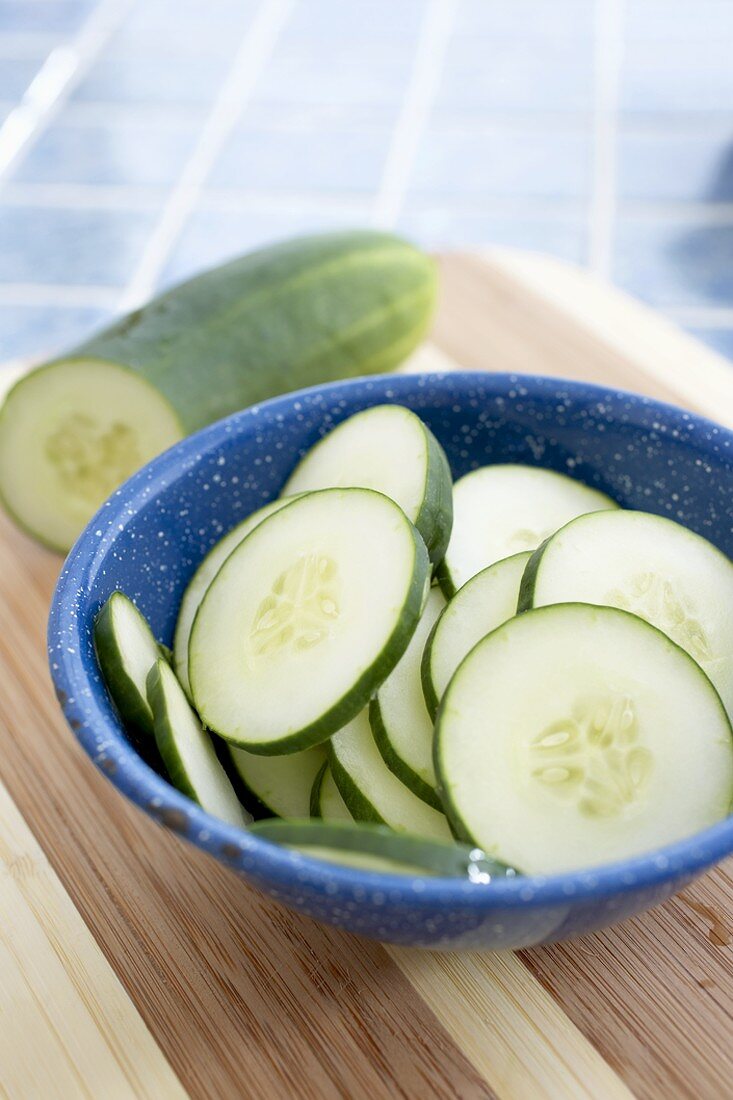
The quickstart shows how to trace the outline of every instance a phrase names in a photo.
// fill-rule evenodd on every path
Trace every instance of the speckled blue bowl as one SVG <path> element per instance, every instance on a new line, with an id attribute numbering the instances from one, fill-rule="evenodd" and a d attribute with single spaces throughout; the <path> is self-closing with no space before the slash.
<path id="1" fill-rule="evenodd" d="M 146 765 L 127 741 L 101 683 L 92 647 L 92 625 L 97 610 L 113 589 L 121 588 L 137 602 L 162 641 L 170 642 L 179 601 L 193 569 L 217 539 L 238 521 L 278 493 L 299 456 L 338 421 L 377 402 L 399 402 L 420 413 L 445 447 L 456 477 L 486 462 L 524 462 L 562 471 L 614 496 L 624 505 L 674 517 L 733 555 L 733 433 L 695 416 L 642 397 L 552 379 L 463 373 L 446 375 L 388 376 L 327 386 L 290 395 L 241 412 L 190 437 L 145 467 L 112 496 L 78 540 L 59 579 L 49 623 L 49 653 L 53 680 L 67 720 L 92 759 L 124 793 L 158 821 L 212 854 L 275 898 L 314 917 L 381 940 L 440 948 L 513 948 L 576 935 L 599 928 L 658 903 L 733 850 L 733 819 L 649 855 L 585 872 L 475 884 L 462 881 L 386 876 L 329 865 L 252 837 L 207 815 Z"/>

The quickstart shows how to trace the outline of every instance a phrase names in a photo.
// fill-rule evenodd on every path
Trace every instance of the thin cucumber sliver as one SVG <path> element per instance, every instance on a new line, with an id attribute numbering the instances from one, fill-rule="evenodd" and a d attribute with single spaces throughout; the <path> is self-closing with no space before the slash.
<path id="1" fill-rule="evenodd" d="M 520 586 L 524 570 L 531 555 L 527 551 L 497 562 L 475 575 L 454 596 L 436 622 L 427 640 L 422 657 L 421 675 L 423 692 L 428 711 L 434 718 L 440 701 L 454 672 L 472 647 L 481 639 L 516 613 Z"/>
<path id="2" fill-rule="evenodd" d="M 369 718 L 375 741 L 385 761 L 394 774 L 415 794 L 437 810 L 442 811 L 442 805 L 436 789 L 436 779 L 433 764 L 433 719 L 428 712 L 422 690 L 421 675 L 421 662 L 426 640 L 437 618 L 445 607 L 445 600 L 439 588 L 432 588 L 419 623 L 405 653 L 392 673 L 381 686 L 370 703 Z"/>
<path id="3" fill-rule="evenodd" d="M 270 502 L 250 515 L 219 540 L 202 561 L 189 581 L 180 604 L 174 637 L 174 667 L 179 680 L 189 696 L 191 692 L 188 676 L 188 649 L 192 625 L 199 606 L 209 586 L 226 559 L 248 534 L 262 521 L 291 502 L 291 497 Z"/>
<path id="4" fill-rule="evenodd" d="M 451 835 L 446 816 L 418 797 L 394 775 L 383 759 L 374 740 L 367 715 L 365 711 L 332 737 L 329 746 L 329 761 L 334 780 L 352 816 L 357 820 L 385 824 L 399 832 L 408 832 L 433 839 L 449 840 Z"/>
<path id="5" fill-rule="evenodd" d="M 352 821 L 353 819 L 334 781 L 328 762 L 326 761 L 316 776 L 312 788 L 310 802 L 310 817 L 329 822 Z"/>
<path id="6" fill-rule="evenodd" d="M 488 859 L 482 851 L 455 843 L 442 843 L 403 833 L 398 835 L 384 826 L 360 823 L 328 823 L 305 819 L 300 821 L 264 821 L 256 823 L 251 830 L 256 836 L 295 848 L 307 855 L 376 872 L 465 878 L 486 884 L 494 878 L 513 874 L 507 868 Z"/>
<path id="7" fill-rule="evenodd" d="M 161 655 L 161 650 L 145 618 L 130 599 L 120 591 L 115 591 L 108 599 L 98 614 L 94 626 L 94 643 L 98 661 L 107 687 L 125 723 L 151 737 L 154 731 L 153 714 L 148 700 L 146 686 L 148 673 Z"/>
<path id="8" fill-rule="evenodd" d="M 253 813 L 286 818 L 307 816 L 310 809 L 311 795 L 315 778 L 322 768 L 327 765 L 326 750 L 320 745 L 292 754 L 270 757 L 250 753 L 229 743 L 226 748 L 244 794 L 245 805 L 249 806 L 251 801 Z"/>
<path id="9" fill-rule="evenodd" d="M 248 821 L 229 778 L 218 757 L 209 734 L 201 725 L 173 671 L 165 660 L 160 658 L 150 671 L 147 682 L 148 695 L 154 718 L 156 742 L 172 783 L 183 793 L 198 803 L 207 812 L 233 825 L 244 827 Z"/>

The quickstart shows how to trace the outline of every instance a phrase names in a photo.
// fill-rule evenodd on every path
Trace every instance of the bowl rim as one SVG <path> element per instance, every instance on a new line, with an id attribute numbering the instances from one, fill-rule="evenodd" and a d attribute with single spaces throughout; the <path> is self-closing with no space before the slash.
<path id="1" fill-rule="evenodd" d="M 96 533 L 124 529 L 125 521 L 176 477 L 183 463 L 190 469 L 191 458 L 211 450 L 261 411 L 277 415 L 315 394 L 329 394 L 348 399 L 349 392 L 369 386 L 376 400 L 397 400 L 411 389 L 445 384 L 465 391 L 477 386 L 501 393 L 517 386 L 540 398 L 560 388 L 582 404 L 617 404 L 659 415 L 708 450 L 713 436 L 718 434 L 733 458 L 733 432 L 697 414 L 652 398 L 611 387 L 548 376 L 471 371 L 378 375 L 330 383 L 295 391 L 240 411 L 181 440 L 138 471 L 113 493 L 84 529 L 68 555 L 56 584 L 48 624 L 48 647 L 52 681 L 66 720 L 88 756 L 122 793 L 160 823 L 265 887 L 298 887 L 321 894 L 349 891 L 358 899 L 382 892 L 389 902 L 423 910 L 466 908 L 479 911 L 552 905 L 564 906 L 587 899 L 597 900 L 661 886 L 673 879 L 689 879 L 733 852 L 733 815 L 687 838 L 629 859 L 561 873 L 497 878 L 488 884 L 459 879 L 379 873 L 330 863 L 265 840 L 211 816 L 147 765 L 124 736 L 101 681 L 95 682 L 87 675 L 81 653 L 85 646 L 76 611 L 77 601 L 112 546 Z"/>

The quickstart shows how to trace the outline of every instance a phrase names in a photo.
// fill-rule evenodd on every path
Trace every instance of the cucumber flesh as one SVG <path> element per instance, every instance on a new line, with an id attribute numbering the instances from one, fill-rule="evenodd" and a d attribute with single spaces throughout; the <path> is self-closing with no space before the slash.
<path id="1" fill-rule="evenodd" d="M 230 554 L 207 591 L 194 620 L 189 647 L 189 674 L 194 701 L 206 726 L 251 752 L 272 755 L 297 751 L 326 740 L 364 707 L 375 688 L 392 670 L 406 648 L 418 622 L 428 578 L 429 562 L 420 536 L 393 501 L 371 490 L 350 488 L 309 493 L 267 518 Z"/>
<path id="2" fill-rule="evenodd" d="M 341 423 L 306 453 L 286 483 L 283 493 L 289 494 L 333 487 L 365 487 L 384 493 L 398 504 L 423 537 L 433 564 L 441 560 L 447 546 L 452 524 L 452 480 L 449 466 L 442 447 L 416 414 L 400 405 L 380 405 L 361 412 Z"/>
<path id="3" fill-rule="evenodd" d="M 109 597 L 96 618 L 94 629 L 94 642 L 98 660 L 106 685 L 124 723 L 152 737 L 154 732 L 153 714 L 147 696 L 147 679 L 149 672 L 161 656 L 161 650 L 146 620 L 131 600 L 122 591 L 116 591 Z"/>
<path id="4" fill-rule="evenodd" d="M 310 817 L 329 822 L 353 821 L 353 819 L 334 781 L 328 762 L 326 761 L 314 780 L 310 802 Z"/>
<path id="5" fill-rule="evenodd" d="M 188 673 L 188 649 L 192 625 L 199 606 L 209 586 L 226 559 L 239 544 L 259 523 L 289 503 L 289 498 L 272 501 L 253 513 L 219 540 L 202 561 L 193 575 L 184 593 L 179 609 L 174 638 L 174 667 L 179 680 L 189 696 L 191 695 Z"/>
<path id="6" fill-rule="evenodd" d="M 458 591 L 436 623 L 425 646 L 422 662 L 422 686 L 428 711 L 434 717 L 441 699 L 452 676 L 464 658 L 478 641 L 516 614 L 521 578 L 531 555 L 526 551 L 497 562 L 477 574 Z"/>
<path id="7" fill-rule="evenodd" d="M 147 682 L 148 696 L 154 719 L 156 742 L 172 783 L 183 793 L 198 803 L 206 812 L 233 825 L 245 827 L 250 819 L 245 814 L 228 776 L 218 758 L 210 737 L 201 725 L 173 671 L 165 660 L 160 658 L 150 671 Z"/>
<path id="8" fill-rule="evenodd" d="M 638 617 L 616 609 L 582 604 L 557 604 L 516 616 L 482 640 L 467 656 L 452 679 L 440 708 L 436 734 L 436 764 L 446 805 L 458 834 L 470 839 L 492 857 L 531 874 L 555 873 L 626 859 L 687 837 L 727 816 L 733 795 L 733 734 L 719 697 L 704 673 L 685 651 Z"/>
<path id="9" fill-rule="evenodd" d="M 329 749 L 329 761 L 334 780 L 352 816 L 358 821 L 370 821 L 387 825 L 397 832 L 406 832 L 436 840 L 451 840 L 451 833 L 445 816 L 412 793 L 392 772 L 383 760 L 374 740 L 366 711 L 362 711 L 354 720 L 332 737 Z"/>
<path id="10" fill-rule="evenodd" d="M 468 878 L 486 883 L 493 877 L 504 877 L 512 872 L 490 860 L 481 851 L 455 843 L 443 843 L 408 834 L 397 834 L 384 826 L 361 823 L 328 823 L 305 819 L 300 821 L 264 820 L 252 826 L 252 833 L 265 839 L 295 848 L 307 855 L 376 872 Z"/>
<path id="11" fill-rule="evenodd" d="M 264 809 L 270 815 L 278 817 L 305 817 L 310 811 L 311 792 L 316 775 L 327 762 L 325 748 L 318 746 L 285 756 L 269 757 L 253 754 L 232 745 L 227 745 L 233 765 L 244 789 L 252 794 L 259 813 Z"/>
<path id="12" fill-rule="evenodd" d="M 617 504 L 604 494 L 566 476 L 549 470 L 527 466 L 507 464 L 482 467 L 460 478 L 454 485 L 454 521 L 450 544 L 437 575 L 448 599 L 474 575 L 495 562 L 523 551 L 533 551 L 556 530 L 578 515 L 603 509 L 618 509 Z"/>
<path id="13" fill-rule="evenodd" d="M 669 519 L 641 512 L 621 511 L 584 516 L 563 528 L 530 560 L 522 583 L 521 608 L 571 601 L 614 606 L 632 612 L 661 629 L 697 661 L 717 688 L 729 715 L 733 717 L 733 562 L 705 539 Z"/>
<path id="14" fill-rule="evenodd" d="M 379 689 L 369 707 L 369 719 L 377 746 L 390 770 L 416 795 L 441 812 L 442 804 L 436 790 L 437 783 L 433 762 L 433 720 L 428 712 L 422 690 L 421 675 L 421 662 L 426 641 L 438 617 L 446 606 L 444 598 L 439 588 L 432 588 L 420 621 L 405 653 L 391 674 Z"/>
<path id="15" fill-rule="evenodd" d="M 182 425 L 168 401 L 139 375 L 113 363 L 70 359 L 51 364 L 22 377 L 10 391 L 0 413 L 0 501 L 18 524 L 52 549 L 67 550 L 88 520 L 115 488 L 138 468 L 182 437 Z"/>

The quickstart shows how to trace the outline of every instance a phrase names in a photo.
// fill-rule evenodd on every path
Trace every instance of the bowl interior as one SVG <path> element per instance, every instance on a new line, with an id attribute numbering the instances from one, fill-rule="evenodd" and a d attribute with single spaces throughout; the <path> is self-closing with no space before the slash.
<path id="1" fill-rule="evenodd" d="M 553 379 L 460 373 L 376 377 L 302 391 L 241 412 L 181 442 L 135 475 L 110 498 L 78 540 L 61 574 L 49 627 L 51 671 L 67 718 L 91 756 L 129 796 L 198 843 L 247 870 L 247 849 L 273 850 L 267 843 L 243 840 L 229 827 L 209 818 L 156 776 L 131 752 L 101 683 L 93 651 L 91 630 L 96 612 L 113 589 L 121 588 L 134 599 L 161 640 L 170 643 L 181 594 L 200 559 L 225 532 L 278 493 L 299 457 L 337 422 L 362 409 L 383 402 L 399 402 L 418 412 L 445 447 L 455 478 L 487 462 L 520 462 L 560 471 L 608 493 L 625 506 L 669 516 L 700 533 L 733 557 L 733 529 L 730 494 L 733 465 L 733 434 L 692 415 L 641 397 Z M 730 822 L 709 831 L 716 842 L 698 857 L 711 862 L 733 846 Z M 335 876 L 358 879 L 362 873 L 345 869 Z"/>

